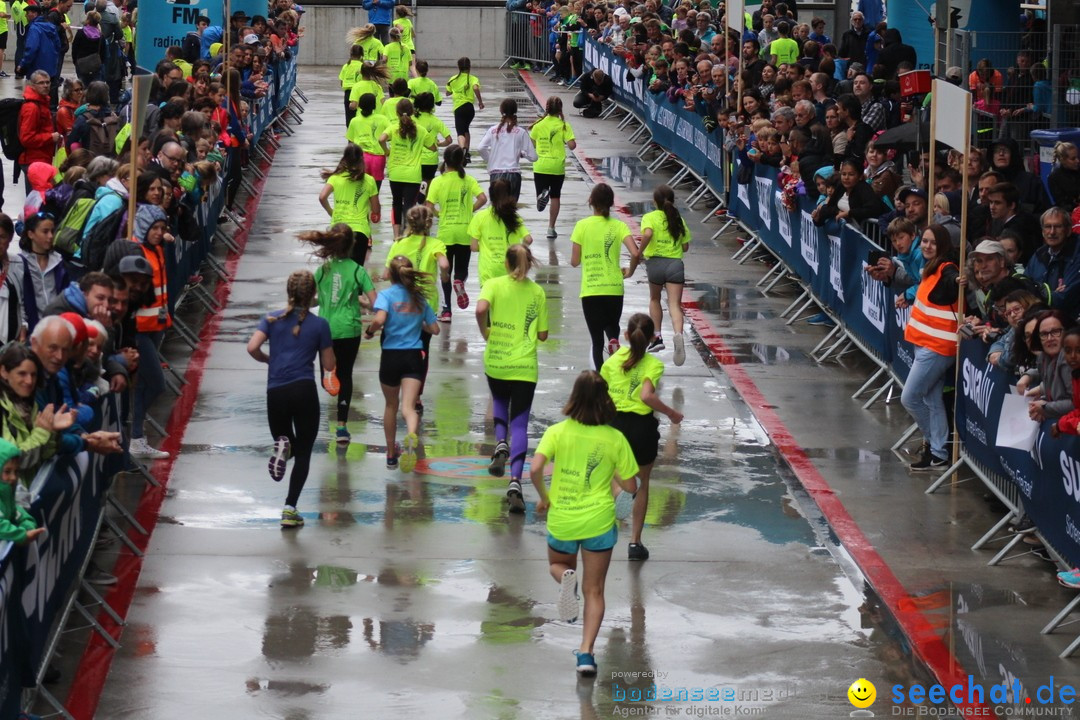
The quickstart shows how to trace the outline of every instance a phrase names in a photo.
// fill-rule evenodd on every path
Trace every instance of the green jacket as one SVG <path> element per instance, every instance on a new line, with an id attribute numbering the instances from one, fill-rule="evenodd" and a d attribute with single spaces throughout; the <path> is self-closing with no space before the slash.
<path id="1" fill-rule="evenodd" d="M 16 504 L 15 499 L 15 486 L 0 482 L 0 541 L 8 541 L 16 543 L 26 542 L 27 536 L 27 531 L 35 529 L 37 525 L 35 521 L 26 510 Z"/>
<path id="2" fill-rule="evenodd" d="M 21 26 L 27 25 L 28 18 L 26 12 L 26 8 L 29 3 L 25 0 L 14 0 L 11 5 L 11 18 L 14 23 Z"/>
<path id="3" fill-rule="evenodd" d="M 17 446 L 21 453 L 20 478 L 27 488 L 41 464 L 55 454 L 56 450 L 55 434 L 34 424 L 38 412 L 35 404 L 31 417 L 29 428 L 20 414 L 16 411 L 12 400 L 5 394 L 0 391 L 0 436 Z"/>

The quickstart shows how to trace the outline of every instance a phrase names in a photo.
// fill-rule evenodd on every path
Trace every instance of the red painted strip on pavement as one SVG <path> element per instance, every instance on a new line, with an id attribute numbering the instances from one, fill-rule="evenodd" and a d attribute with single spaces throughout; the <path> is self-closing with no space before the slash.
<path id="1" fill-rule="evenodd" d="M 197 400 L 210 350 L 220 328 L 223 312 L 207 316 L 198 338 L 198 344 L 190 357 L 181 394 L 174 404 L 166 426 L 167 437 L 160 447 L 171 454 L 169 459 L 155 462 L 150 471 L 162 487 L 147 486 L 135 512 L 136 520 L 150 533 L 146 537 L 131 529 L 127 535 L 142 552 L 146 552 L 158 520 L 174 464 Z M 91 633 L 64 706 L 76 720 L 91 720 L 97 709 L 115 652 L 97 633 Z M 105 601 L 125 620 L 135 593 L 143 562 L 123 544 L 113 570 L 119 582 L 106 594 Z M 228 255 L 226 263 L 227 280 L 219 280 L 215 288 L 214 296 L 219 306 L 224 309 L 230 296 L 234 277 L 248 239 L 265 182 L 265 176 L 254 183 L 256 195 L 248 197 L 245 206 L 246 219 L 232 239 L 241 252 Z M 119 639 L 124 629 L 102 610 L 96 619 L 112 637 Z M 259 165 L 268 178 L 270 163 L 264 161 Z M 272 160 L 277 151 L 271 144 L 267 150 Z"/>
<path id="2" fill-rule="evenodd" d="M 908 638 L 914 651 L 944 687 L 967 683 L 967 674 L 925 616 L 913 608 L 912 598 L 852 517 L 842 502 L 776 413 L 747 371 L 728 348 L 722 337 L 711 325 L 695 301 L 684 301 L 685 312 L 703 342 L 731 380 L 733 386 L 747 404 L 801 484 L 816 503 L 840 541 L 850 554 Z M 597 183 L 606 181 L 593 162 L 578 147 L 573 151 L 592 180 Z M 542 107 L 547 101 L 529 72 L 519 72 L 521 77 Z M 634 232 L 640 232 L 638 224 L 625 205 L 616 203 L 615 210 Z M 965 703 L 957 704 L 963 713 L 968 708 L 991 708 L 986 703 Z"/>

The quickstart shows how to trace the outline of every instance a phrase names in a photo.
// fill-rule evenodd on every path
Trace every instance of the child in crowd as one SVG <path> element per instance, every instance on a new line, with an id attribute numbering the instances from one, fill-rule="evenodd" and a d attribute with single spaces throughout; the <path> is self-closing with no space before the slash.
<path id="1" fill-rule="evenodd" d="M 18 505 L 15 500 L 15 487 L 19 479 L 20 450 L 14 444 L 4 439 L 0 439 L 0 462 L 2 466 L 0 473 L 0 540 L 21 544 L 36 541 L 44 535 L 45 529 L 37 527 L 36 521 L 26 510 Z"/>

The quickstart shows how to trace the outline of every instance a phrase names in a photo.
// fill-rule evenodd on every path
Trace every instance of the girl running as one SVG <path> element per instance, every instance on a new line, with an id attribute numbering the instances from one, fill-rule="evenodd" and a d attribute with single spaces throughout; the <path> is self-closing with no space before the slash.
<path id="1" fill-rule="evenodd" d="M 364 168 L 375 183 L 377 190 L 381 190 L 381 184 L 385 176 L 386 155 L 379 138 L 389 126 L 389 121 L 382 113 L 376 112 L 376 96 L 368 93 L 359 97 L 359 111 L 350 123 L 346 136 L 348 142 L 358 145 L 363 151 Z"/>
<path id="2" fill-rule="evenodd" d="M 465 149 L 465 164 L 469 164 L 470 127 L 475 114 L 475 108 L 484 109 L 479 78 L 471 75 L 471 60 L 467 57 L 462 57 L 457 62 L 458 73 L 447 82 L 446 89 L 452 98 L 456 132 L 458 136 L 458 144 Z"/>
<path id="3" fill-rule="evenodd" d="M 374 307 L 377 314 L 365 332 L 366 339 L 372 339 L 376 332 L 382 332 L 379 378 L 385 401 L 383 422 L 387 449 L 386 464 L 388 469 L 400 468 L 410 473 L 416 465 L 418 445 L 419 417 L 416 409 L 423 373 L 422 341 L 421 333 L 425 331 L 432 335 L 439 335 L 439 326 L 418 282 L 417 274 L 408 257 L 398 256 L 391 259 L 389 275 L 392 285 L 377 296 Z M 407 428 L 403 449 L 399 451 L 396 441 L 397 417 L 399 406 Z"/>
<path id="4" fill-rule="evenodd" d="M 392 196 L 394 239 L 400 238 L 405 212 L 415 204 L 422 179 L 420 166 L 422 151 L 426 148 L 434 151 L 435 143 L 425 128 L 417 125 L 412 118 L 414 109 L 412 103 L 407 99 L 402 99 L 397 106 L 397 124 L 389 128 L 380 135 L 379 141 L 387 157 L 387 175 L 389 179 Z"/>
<path id="5" fill-rule="evenodd" d="M 339 78 L 344 95 L 345 123 L 347 128 L 355 113 L 356 106 L 350 102 L 351 90 L 359 78 L 363 63 L 363 47 L 358 45 L 353 45 L 350 50 L 350 59 L 342 67 L 339 73 Z"/>
<path id="6" fill-rule="evenodd" d="M 614 203 L 613 189 L 605 183 L 600 183 L 593 188 L 588 201 L 593 210 L 593 215 L 576 223 L 571 238 L 572 246 L 571 267 L 582 267 L 582 276 L 580 298 L 592 345 L 592 357 L 596 370 L 603 366 L 604 336 L 608 337 L 607 350 L 612 356 L 619 348 L 619 326 L 623 304 L 623 280 L 632 276 L 637 266 L 640 253 L 625 223 L 610 217 L 610 210 Z M 625 246 L 631 255 L 629 268 L 620 268 L 620 245 Z"/>
<path id="7" fill-rule="evenodd" d="M 583 371 L 576 380 L 570 398 L 562 410 L 567 419 L 546 429 L 535 452 L 531 467 L 531 477 L 540 499 L 536 507 L 537 514 L 547 511 L 549 573 L 562 586 L 558 606 L 561 620 L 573 622 L 578 616 L 577 581 L 577 556 L 580 548 L 583 568 L 584 618 L 581 644 L 575 653 L 577 672 L 585 677 L 597 674 L 594 646 L 605 611 L 604 586 L 613 548 L 617 541 L 617 529 L 611 484 L 614 479 L 624 492 L 634 493 L 637 489 L 635 477 L 638 467 L 630 447 L 621 433 L 608 425 L 616 413 L 605 382 L 597 372 Z M 548 461 L 555 463 L 549 491 L 545 486 L 544 472 Z"/>
<path id="8" fill-rule="evenodd" d="M 630 446 L 639 469 L 638 477 L 639 488 L 634 498 L 631 541 L 628 550 L 628 560 L 648 560 L 649 552 L 641 542 L 641 535 L 648 504 L 648 492 L 651 470 L 658 453 L 658 421 L 653 411 L 665 414 L 675 424 L 681 423 L 683 414 L 665 404 L 656 394 L 664 371 L 663 363 L 656 357 L 648 354 L 647 347 L 654 335 L 653 322 L 649 316 L 637 312 L 629 318 L 625 335 L 628 344 L 609 357 L 600 370 L 616 410 L 616 416 L 609 424 L 624 435 Z"/>
<path id="9" fill-rule="evenodd" d="M 315 277 L 308 270 L 297 270 L 289 276 L 286 287 L 287 308 L 264 315 L 247 346 L 247 351 L 255 360 L 268 364 L 267 411 L 270 430 L 275 439 L 273 452 L 269 462 L 269 471 L 273 481 L 280 481 L 284 476 L 290 453 L 294 463 L 281 520 L 282 528 L 302 527 L 305 519 L 297 512 L 296 505 L 309 473 L 310 459 L 320 422 L 320 406 L 313 370 L 315 355 L 319 356 L 325 373 L 333 373 L 336 367 L 329 322 L 310 313 L 316 294 Z M 270 355 L 261 349 L 270 340 Z"/>
<path id="10" fill-rule="evenodd" d="M 348 226 L 355 234 L 350 233 L 350 246 L 348 250 L 356 264 L 363 266 L 371 247 L 371 218 L 378 218 L 381 211 L 376 181 L 365 172 L 364 154 L 359 146 L 349 142 L 337 167 L 331 172 L 322 172 L 326 183 L 319 194 L 319 202 L 335 224 L 342 223 Z M 332 207 L 328 201 L 332 194 L 334 202 Z"/>
<path id="11" fill-rule="evenodd" d="M 414 97 L 415 114 L 414 118 L 416 123 L 427 130 L 431 138 L 442 137 L 437 144 L 438 147 L 445 147 L 451 144 L 451 137 L 449 128 L 434 114 L 435 104 L 434 98 L 429 92 L 424 92 Z M 435 177 L 438 168 L 439 160 L 438 151 L 425 149 L 421 155 L 421 174 L 423 183 L 430 183 Z M 433 308 L 439 307 L 437 304 L 433 304 Z"/>
<path id="12" fill-rule="evenodd" d="M 668 308 L 674 330 L 674 365 L 681 366 L 685 361 L 685 344 L 683 332 L 684 319 L 681 304 L 685 279 L 683 255 L 689 247 L 690 237 L 689 228 L 674 204 L 674 192 L 668 185 L 660 185 L 654 192 L 653 198 L 656 209 L 643 216 L 641 223 L 642 235 L 641 252 L 646 261 L 650 293 L 649 313 L 656 331 L 655 337 L 650 338 L 649 352 L 657 352 L 665 348 L 661 332 L 662 322 L 661 290 L 667 290 Z"/>
<path id="13" fill-rule="evenodd" d="M 336 223 L 326 232 L 311 231 L 298 234 L 300 241 L 315 246 L 315 256 L 325 261 L 314 273 L 320 314 L 329 324 L 333 350 L 336 361 L 336 371 L 327 375 L 324 366 L 324 386 L 330 394 L 337 396 L 337 425 L 335 437 L 339 444 L 348 445 L 351 439 L 347 424 L 353 389 L 353 371 L 363 331 L 362 309 L 372 309 L 376 296 L 372 281 L 365 269 L 352 257 L 355 245 L 362 243 L 347 223 Z"/>
<path id="14" fill-rule="evenodd" d="M 520 159 L 525 158 L 534 161 L 538 158 L 527 131 L 517 125 L 517 102 L 508 97 L 500 103 L 501 120 L 499 124 L 488 129 L 478 146 L 478 151 L 488 166 L 492 183 L 501 179 L 509 183 L 511 195 L 516 205 L 520 195 L 521 185 Z"/>
<path id="15" fill-rule="evenodd" d="M 549 202 L 547 238 L 554 240 L 557 236 L 555 225 L 559 214 L 561 201 L 561 191 L 565 176 L 566 149 L 574 150 L 576 146 L 575 136 L 571 127 L 564 119 L 562 99 L 557 96 L 551 96 L 546 103 L 545 115 L 531 126 L 529 134 L 535 145 L 537 158 L 533 164 L 535 189 L 537 197 L 537 210 L 542 212 Z"/>
<path id="16" fill-rule="evenodd" d="M 389 72 L 386 65 L 369 61 L 365 61 L 361 67 L 359 74 L 355 80 L 349 95 L 350 107 L 355 108 L 359 107 L 360 98 L 365 94 L 372 94 L 375 99 L 375 110 L 381 111 L 386 86 L 389 76 Z"/>
<path id="17" fill-rule="evenodd" d="M 411 19 L 413 15 L 411 9 L 408 5 L 397 5 L 395 9 L 396 18 L 393 22 L 393 26 L 399 30 L 400 34 L 400 41 L 404 47 L 408 48 L 411 53 L 415 56 L 415 45 L 413 23 Z M 393 37 L 393 30 L 391 30 L 391 40 Z"/>
<path id="18" fill-rule="evenodd" d="M 432 181 L 427 194 L 427 205 L 434 209 L 439 219 L 437 238 L 445 245 L 449 271 L 442 283 L 445 300 L 439 318 L 440 322 L 450 322 L 452 316 L 450 307 L 451 295 L 451 283 L 449 275 L 453 273 L 453 289 L 457 295 L 459 308 L 464 309 L 468 307 L 468 298 L 464 288 L 468 273 L 471 250 L 468 229 L 473 216 L 488 200 L 475 179 L 465 173 L 464 166 L 464 150 L 458 145 L 451 145 L 445 150 L 443 173 Z"/>
<path id="19" fill-rule="evenodd" d="M 408 85 L 413 98 L 424 92 L 430 92 L 433 96 L 436 105 L 441 105 L 443 98 L 438 86 L 435 82 L 428 77 L 429 67 L 428 63 L 423 60 L 416 60 L 415 64 L 416 76 L 408 81 Z M 398 6 L 404 8 L 408 6 Z"/>
<path id="20" fill-rule="evenodd" d="M 494 428 L 497 443 L 489 465 L 489 474 L 502 478 L 508 458 L 512 467 L 507 493 L 510 513 L 524 513 L 525 507 L 521 485 L 522 473 L 528 445 L 528 424 L 530 411 L 538 377 L 537 342 L 548 338 L 547 300 L 543 289 L 528 277 L 528 271 L 536 263 L 526 245 L 514 244 L 504 252 L 505 274 L 483 285 L 476 311 L 477 321 L 486 343 L 484 354 L 484 368 L 492 398 Z"/>
<path id="21" fill-rule="evenodd" d="M 392 80 L 402 79 L 408 81 L 413 58 L 412 52 L 402 41 L 401 29 L 394 27 L 389 30 L 390 42 L 384 48 L 384 52 L 387 58 L 387 65 Z"/>
<path id="22" fill-rule="evenodd" d="M 376 35 L 376 27 L 371 23 L 352 29 L 347 33 L 347 40 L 353 45 L 360 45 L 363 49 L 363 60 L 378 63 L 381 58 L 384 62 L 386 56 L 384 46 Z"/>
<path id="23" fill-rule="evenodd" d="M 471 251 L 479 253 L 478 268 L 481 287 L 488 279 L 507 274 L 503 260 L 508 247 L 516 243 L 531 245 L 532 238 L 517 211 L 517 205 L 510 193 L 509 184 L 503 180 L 497 180 L 491 184 L 491 206 L 475 214 L 469 224 L 467 232 L 471 240 Z M 454 290 L 458 297 L 458 308 L 468 308 L 469 300 L 463 285 L 455 281 Z"/>

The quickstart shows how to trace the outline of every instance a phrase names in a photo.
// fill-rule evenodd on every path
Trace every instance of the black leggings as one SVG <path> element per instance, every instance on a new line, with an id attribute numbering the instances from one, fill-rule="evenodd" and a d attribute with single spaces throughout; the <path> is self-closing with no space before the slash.
<path id="1" fill-rule="evenodd" d="M 336 359 L 336 373 L 340 386 L 340 391 L 337 397 L 337 421 L 339 425 L 344 425 L 347 421 L 353 393 L 353 371 L 361 341 L 361 336 L 331 340 Z"/>
<path id="2" fill-rule="evenodd" d="M 344 90 L 344 97 L 345 123 L 346 129 L 355 115 L 356 110 L 350 107 L 350 100 L 351 90 Z"/>
<path id="3" fill-rule="evenodd" d="M 319 427 L 321 413 L 316 385 L 313 380 L 304 380 L 267 390 L 267 412 L 270 430 L 274 439 L 283 436 L 289 438 L 293 465 L 285 504 L 295 508 L 308 476 L 311 455 Z"/>
<path id="4" fill-rule="evenodd" d="M 430 360 L 430 346 L 432 335 L 424 330 L 421 331 L 422 353 L 422 368 L 421 387 L 418 396 L 422 394 L 425 386 L 429 368 Z"/>
<path id="5" fill-rule="evenodd" d="M 420 186 L 420 183 L 410 183 L 391 180 L 389 183 L 392 195 L 392 203 L 393 219 L 394 224 L 404 227 L 405 223 L 405 213 L 415 205 Z"/>
<path id="6" fill-rule="evenodd" d="M 619 338 L 619 326 L 623 305 L 623 296 L 597 296 L 581 297 L 583 311 L 592 344 L 592 355 L 596 370 L 600 369 L 603 363 L 603 351 L 605 344 L 604 335 L 608 338 Z"/>
<path id="7" fill-rule="evenodd" d="M 472 248 L 468 245 L 455 245 L 446 245 L 446 256 L 450 266 L 450 271 L 454 280 L 459 280 L 463 282 L 467 281 Z M 449 310 L 451 306 L 451 301 L 453 297 L 451 279 L 442 282 L 445 300 L 444 310 Z"/>

